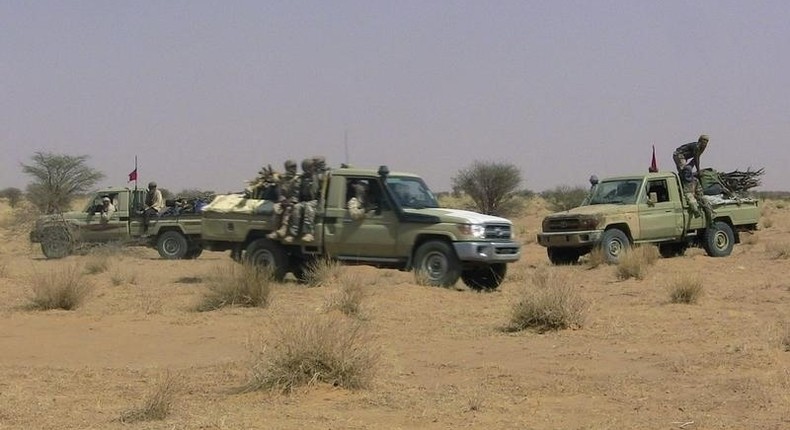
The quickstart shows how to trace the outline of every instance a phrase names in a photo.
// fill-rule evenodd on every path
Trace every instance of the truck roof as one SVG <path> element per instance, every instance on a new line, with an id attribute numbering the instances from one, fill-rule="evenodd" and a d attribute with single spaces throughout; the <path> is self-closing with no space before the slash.
<path id="1" fill-rule="evenodd" d="M 133 190 L 128 187 L 114 187 L 110 186 L 112 187 L 105 187 L 94 190 L 93 193 L 116 193 L 126 191 L 131 191 Z"/>
<path id="2" fill-rule="evenodd" d="M 658 172 L 652 172 L 637 174 L 608 177 L 604 178 L 600 181 L 626 180 L 627 179 L 660 178 L 675 177 L 677 173 L 670 171 L 662 171 Z"/>
<path id="3" fill-rule="evenodd" d="M 343 167 L 330 170 L 333 174 L 337 174 L 345 176 L 354 176 L 358 175 L 363 176 L 379 176 L 379 168 L 368 168 L 346 167 Z M 416 174 L 407 172 L 393 171 L 388 172 L 388 176 L 415 177 L 417 178 L 421 176 Z"/>

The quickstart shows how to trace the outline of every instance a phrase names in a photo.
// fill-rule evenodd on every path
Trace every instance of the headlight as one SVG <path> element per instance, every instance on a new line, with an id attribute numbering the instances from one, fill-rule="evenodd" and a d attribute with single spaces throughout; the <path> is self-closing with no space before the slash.
<path id="1" fill-rule="evenodd" d="M 596 216 L 590 216 L 588 217 L 582 217 L 579 219 L 580 225 L 580 229 L 587 230 L 596 230 L 600 222 L 600 218 Z"/>
<path id="2" fill-rule="evenodd" d="M 478 224 L 457 224 L 457 226 L 462 235 L 471 236 L 482 239 L 485 238 L 485 226 Z"/>

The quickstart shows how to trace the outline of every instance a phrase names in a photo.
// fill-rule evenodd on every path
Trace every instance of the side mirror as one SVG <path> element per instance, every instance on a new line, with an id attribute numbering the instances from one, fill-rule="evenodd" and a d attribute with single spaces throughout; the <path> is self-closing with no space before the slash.
<path id="1" fill-rule="evenodd" d="M 657 193 L 655 192 L 650 192 L 648 198 L 648 205 L 650 206 L 654 206 L 657 202 Z"/>

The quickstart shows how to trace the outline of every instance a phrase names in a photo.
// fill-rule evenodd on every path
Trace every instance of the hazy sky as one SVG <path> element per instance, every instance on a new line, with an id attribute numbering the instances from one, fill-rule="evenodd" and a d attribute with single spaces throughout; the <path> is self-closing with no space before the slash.
<path id="1" fill-rule="evenodd" d="M 539 191 L 559 185 L 584 185 L 591 172 L 602 176 L 646 171 L 654 143 L 660 168 L 672 168 L 671 150 L 706 133 L 712 137 L 701 164 L 723 170 L 765 167 L 762 190 L 790 190 L 790 1 L 401 1 L 139 1 L 46 1 L 0 0 L 0 188 L 28 184 L 19 166 L 37 151 L 91 156 L 89 164 L 108 175 L 101 185 L 124 185 L 137 155 L 141 182 L 153 180 L 174 192 L 188 187 L 222 191 L 240 190 L 267 163 L 281 170 L 283 161 L 321 154 L 334 166 L 347 160 L 359 167 L 386 164 L 392 169 L 422 174 L 435 191 L 449 190 L 452 176 L 476 160 L 514 163 L 521 170 L 526 188 Z"/>

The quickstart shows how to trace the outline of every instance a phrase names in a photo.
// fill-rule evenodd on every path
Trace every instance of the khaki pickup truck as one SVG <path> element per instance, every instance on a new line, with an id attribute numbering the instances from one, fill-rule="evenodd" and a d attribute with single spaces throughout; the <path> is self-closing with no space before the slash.
<path id="1" fill-rule="evenodd" d="M 154 247 L 164 259 L 181 259 L 196 258 L 203 252 L 200 245 L 201 215 L 194 210 L 169 206 L 158 216 L 149 216 L 149 227 L 145 232 L 142 211 L 146 190 L 142 189 L 116 188 L 107 188 L 98 191 L 90 198 L 83 210 L 43 216 L 39 218 L 30 234 L 30 240 L 35 243 L 40 243 L 42 251 L 47 258 L 62 258 L 69 255 L 77 249 L 86 245 L 111 242 L 122 242 L 126 244 Z M 102 222 L 101 216 L 102 198 L 110 198 L 116 210 L 106 222 Z"/>
<path id="2" fill-rule="evenodd" d="M 553 264 L 572 264 L 596 247 L 600 248 L 608 262 L 615 263 L 631 245 L 649 243 L 657 245 L 661 255 L 665 257 L 680 256 L 691 246 L 701 246 L 709 256 L 720 257 L 730 255 L 734 244 L 740 242 L 740 232 L 756 230 L 760 211 L 756 200 L 749 198 L 725 198 L 721 196 L 705 196 L 714 211 L 713 226 L 708 226 L 703 216 L 692 216 L 678 176 L 672 172 L 658 172 L 645 175 L 613 177 L 600 181 L 582 205 L 568 211 L 548 215 L 542 222 L 542 230 L 537 236 L 538 243 L 547 248 L 548 257 Z"/>
<path id="3" fill-rule="evenodd" d="M 338 168 L 325 172 L 315 223 L 315 240 L 308 243 L 297 241 L 289 244 L 266 236 L 278 227 L 273 222 L 270 205 L 249 213 L 213 210 L 214 202 L 203 211 L 202 246 L 211 250 L 231 250 L 232 258 L 272 267 L 276 279 L 282 279 L 289 271 L 301 280 L 309 269 L 309 264 L 319 258 L 327 258 L 349 264 L 360 264 L 406 271 L 414 269 L 419 281 L 430 285 L 447 286 L 455 284 L 459 278 L 469 287 L 476 290 L 494 290 L 505 278 L 507 265 L 520 258 L 520 244 L 513 239 L 511 220 L 457 209 L 440 208 L 433 194 L 418 175 L 392 172 L 385 166 L 376 169 Z M 351 218 L 348 206 L 355 184 L 364 183 L 368 189 L 364 216 L 359 219 Z"/>

